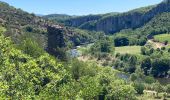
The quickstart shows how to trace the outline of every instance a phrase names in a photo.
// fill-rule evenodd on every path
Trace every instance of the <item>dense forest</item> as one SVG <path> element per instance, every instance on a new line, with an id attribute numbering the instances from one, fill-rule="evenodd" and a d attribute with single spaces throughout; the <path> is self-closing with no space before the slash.
<path id="1" fill-rule="evenodd" d="M 115 12 L 103 14 L 80 16 L 74 16 L 63 14 L 53 14 L 40 17 L 26 12 L 21 9 L 18 9 L 4 2 L 0 2 L 0 99 L 29 100 L 31 99 L 36 100 L 116 100 L 170 100 L 170 0 L 163 0 L 160 4 L 136 9 L 122 13 Z"/>

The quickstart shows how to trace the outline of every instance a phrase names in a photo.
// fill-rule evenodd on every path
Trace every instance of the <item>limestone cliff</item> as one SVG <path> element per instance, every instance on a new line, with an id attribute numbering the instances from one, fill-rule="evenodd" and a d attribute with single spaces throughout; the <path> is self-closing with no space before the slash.
<path id="1" fill-rule="evenodd" d="M 152 19 L 155 16 L 164 12 L 170 12 L 170 0 L 164 0 L 164 1 L 157 5 L 147 7 L 143 8 L 136 9 L 125 13 L 117 14 L 112 16 L 96 17 L 91 17 L 85 16 L 87 17 L 81 17 L 67 20 L 65 23 L 69 26 L 78 27 L 82 29 L 92 30 L 99 31 L 103 31 L 107 33 L 114 33 L 119 31 L 123 29 L 133 28 L 131 29 L 137 28 L 142 26 Z"/>

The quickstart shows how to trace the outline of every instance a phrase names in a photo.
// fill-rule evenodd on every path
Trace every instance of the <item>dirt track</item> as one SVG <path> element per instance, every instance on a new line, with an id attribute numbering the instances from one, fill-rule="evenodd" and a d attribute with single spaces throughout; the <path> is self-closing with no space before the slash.
<path id="1" fill-rule="evenodd" d="M 161 48 L 165 46 L 165 44 L 159 42 L 155 42 L 151 39 L 152 40 L 148 40 L 148 44 L 149 43 L 153 44 L 154 48 Z"/>

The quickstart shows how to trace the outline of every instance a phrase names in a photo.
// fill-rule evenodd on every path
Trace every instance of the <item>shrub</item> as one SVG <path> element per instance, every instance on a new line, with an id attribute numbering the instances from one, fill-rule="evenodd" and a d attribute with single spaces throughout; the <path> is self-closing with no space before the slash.
<path id="1" fill-rule="evenodd" d="M 137 80 L 137 78 L 138 78 L 136 73 L 134 73 L 130 75 L 130 80 L 133 81 Z"/>
<path id="2" fill-rule="evenodd" d="M 161 47 L 161 50 L 166 50 L 166 48 L 165 47 Z"/>
<path id="3" fill-rule="evenodd" d="M 117 36 L 114 40 L 115 47 L 116 46 L 125 46 L 129 45 L 129 39 L 127 37 L 123 36 L 119 36 L 118 38 Z"/>
<path id="4" fill-rule="evenodd" d="M 164 43 L 164 45 L 167 45 L 168 44 L 168 40 L 167 39 Z"/>
<path id="5" fill-rule="evenodd" d="M 133 86 L 137 92 L 137 94 L 143 94 L 143 92 L 145 88 L 144 84 L 142 83 L 134 83 Z"/>
<path id="6" fill-rule="evenodd" d="M 145 82 L 149 84 L 151 84 L 155 82 L 155 79 L 154 78 L 150 76 L 146 76 L 145 78 Z"/>

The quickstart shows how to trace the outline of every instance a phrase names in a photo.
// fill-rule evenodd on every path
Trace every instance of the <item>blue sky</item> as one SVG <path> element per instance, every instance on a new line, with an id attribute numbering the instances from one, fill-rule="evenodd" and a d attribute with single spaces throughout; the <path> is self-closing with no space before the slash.
<path id="1" fill-rule="evenodd" d="M 38 14 L 45 14 L 43 15 L 49 14 L 53 14 L 55 13 L 60 14 L 79 15 L 95 14 L 99 14 L 113 12 L 123 12 L 131 10 L 137 8 L 155 4 L 159 3 L 163 0 L 0 0 L 8 3 L 13 6 L 17 8 L 20 8 L 28 12 Z"/>

